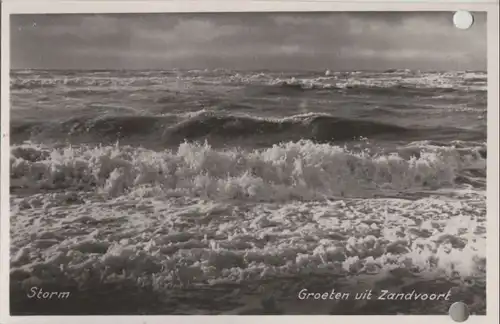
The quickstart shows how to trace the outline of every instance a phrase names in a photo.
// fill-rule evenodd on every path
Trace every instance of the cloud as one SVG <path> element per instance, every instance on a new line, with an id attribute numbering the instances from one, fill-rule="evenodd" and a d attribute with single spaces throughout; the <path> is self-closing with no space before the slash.
<path id="1" fill-rule="evenodd" d="M 476 25 L 466 32 L 454 28 L 451 22 L 451 13 L 376 12 L 368 13 L 344 13 L 290 13 L 158 14 L 94 15 L 55 15 L 13 16 L 12 59 L 13 67 L 39 67 L 118 68 L 133 66 L 137 68 L 208 67 L 248 68 L 323 68 L 327 65 L 332 68 L 353 68 L 371 66 L 375 68 L 408 67 L 425 69 L 474 68 L 483 69 L 486 63 L 486 31 L 484 14 L 476 14 Z"/>
<path id="2" fill-rule="evenodd" d="M 39 33 L 47 37 L 57 37 L 69 35 L 81 38 L 90 39 L 97 38 L 101 38 L 105 36 L 118 34 L 123 27 L 118 18 L 101 16 L 85 16 L 72 24 L 56 25 L 42 26 Z"/>
<path id="3" fill-rule="evenodd" d="M 158 30 L 140 29 L 133 31 L 133 37 L 136 37 L 152 41 L 161 41 L 167 43 L 185 42 L 194 43 L 204 43 L 212 41 L 220 37 L 232 36 L 237 34 L 239 30 L 238 26 L 218 26 L 213 22 L 205 20 L 188 19 L 190 20 L 182 20 L 172 29 L 168 31 L 162 30 Z"/>
<path id="4" fill-rule="evenodd" d="M 467 58 L 467 54 L 458 52 L 454 52 L 440 53 L 434 51 L 409 49 L 407 50 L 387 50 L 377 51 L 369 49 L 350 48 L 345 50 L 353 57 L 366 58 L 376 58 L 383 57 L 387 59 L 393 60 L 397 60 L 406 59 L 413 60 L 421 58 L 433 59 L 434 60 L 439 60 L 444 58 L 454 60 L 462 60 Z"/>

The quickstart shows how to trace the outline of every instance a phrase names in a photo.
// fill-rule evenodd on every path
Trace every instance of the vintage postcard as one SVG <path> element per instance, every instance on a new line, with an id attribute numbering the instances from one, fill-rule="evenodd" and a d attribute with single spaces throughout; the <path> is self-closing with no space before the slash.
<path id="1" fill-rule="evenodd" d="M 489 62 L 497 58 L 488 57 L 490 7 L 465 10 L 455 7 L 432 10 L 358 10 L 287 10 L 278 6 L 272 10 L 197 10 L 142 10 L 139 3 L 108 2 L 104 11 L 96 3 L 66 11 L 55 2 L 44 10 L 8 5 L 2 9 L 2 226 L 2 285 L 10 316 L 110 315 L 446 315 L 452 305 L 462 310 L 457 322 L 470 316 L 483 323 L 491 297 L 487 278 L 489 261 L 487 240 L 499 232 L 490 222 L 490 197 L 498 196 L 498 170 L 491 170 L 498 161 L 498 147 L 488 135 L 498 133 L 498 97 L 492 107 Z"/>

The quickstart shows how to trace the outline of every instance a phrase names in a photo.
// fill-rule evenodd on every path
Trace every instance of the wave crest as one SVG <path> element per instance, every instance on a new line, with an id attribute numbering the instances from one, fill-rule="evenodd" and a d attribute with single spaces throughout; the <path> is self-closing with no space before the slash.
<path id="1" fill-rule="evenodd" d="M 15 121 L 11 122 L 11 135 L 16 142 L 29 140 L 36 137 L 37 139 L 84 138 L 101 143 L 132 140 L 141 138 L 151 142 L 167 145 L 177 145 L 184 141 L 221 140 L 225 142 L 232 140 L 244 140 L 267 145 L 286 141 L 313 140 L 319 142 L 348 141 L 362 137 L 391 140 L 402 137 L 409 140 L 449 138 L 461 138 L 465 140 L 476 140 L 485 137 L 481 131 L 461 130 L 453 128 L 427 128 L 411 129 L 400 126 L 368 120 L 347 119 L 326 114 L 310 113 L 281 118 L 265 118 L 246 115 L 235 115 L 203 111 L 195 113 L 188 114 L 157 116 L 117 116 L 111 115 L 94 118 L 90 117 L 77 117 L 60 122 L 35 122 Z"/>
<path id="2" fill-rule="evenodd" d="M 184 195 L 200 197 L 230 199 L 242 199 L 260 201 L 274 201 L 295 199 L 304 200 L 322 199 L 326 197 L 367 197 L 386 192 L 400 192 L 422 189 L 435 189 L 455 185 L 458 177 L 468 170 L 475 169 L 483 173 L 486 167 L 479 148 L 460 149 L 452 147 L 420 146 L 405 147 L 400 152 L 386 155 L 372 155 L 365 153 L 354 153 L 344 148 L 327 144 L 316 144 L 310 141 L 282 143 L 267 149 L 248 151 L 235 149 L 217 150 L 206 144 L 183 143 L 176 150 L 167 150 L 160 152 L 130 147 L 108 146 L 94 148 L 86 147 L 69 147 L 50 149 L 31 144 L 12 147 L 11 153 L 11 188 L 62 189 L 75 188 L 99 192 L 113 196 L 128 194 L 154 195 L 159 197 Z"/>

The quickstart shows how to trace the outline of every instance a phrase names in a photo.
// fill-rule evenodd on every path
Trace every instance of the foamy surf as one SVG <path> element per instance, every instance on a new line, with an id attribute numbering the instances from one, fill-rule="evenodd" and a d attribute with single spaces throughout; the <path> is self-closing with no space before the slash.
<path id="1" fill-rule="evenodd" d="M 118 146 L 45 148 L 39 145 L 22 145 L 13 147 L 11 153 L 11 188 L 38 190 L 88 190 L 116 196 L 135 191 L 150 195 L 176 196 L 181 195 L 221 199 L 247 199 L 255 201 L 311 200 L 333 197 L 370 197 L 384 192 L 455 187 L 462 178 L 462 185 L 472 184 L 468 170 L 476 170 L 476 176 L 484 175 L 485 163 L 480 147 L 463 149 L 452 147 L 403 147 L 397 152 L 384 155 L 350 151 L 346 148 L 325 144 L 316 144 L 310 141 L 284 143 L 262 150 L 215 149 L 206 144 L 184 143 L 176 150 L 155 151 L 127 146 L 123 147 Z"/>
<path id="2" fill-rule="evenodd" d="M 207 290 L 233 292 L 231 306 L 238 310 L 238 302 L 248 306 L 246 297 L 257 293 L 260 285 L 270 288 L 283 307 L 293 308 L 297 299 L 293 292 L 298 286 L 313 289 L 324 286 L 329 280 L 346 290 L 353 291 L 363 277 L 372 282 L 371 287 L 398 289 L 441 278 L 448 288 L 482 284 L 485 268 L 485 204 L 483 196 L 471 194 L 453 199 L 422 198 L 417 200 L 395 199 L 348 199 L 333 201 L 269 203 L 233 202 L 219 202 L 197 198 L 139 198 L 133 193 L 105 200 L 95 194 L 54 192 L 24 197 L 11 197 L 14 208 L 11 217 L 12 230 L 17 234 L 11 239 L 11 283 L 21 287 L 46 285 L 55 281 L 85 287 L 130 281 L 150 287 L 168 301 L 187 293 L 192 296 Z M 209 311 L 201 305 L 190 309 L 188 313 Z M 223 301 L 209 312 L 224 312 Z M 334 311 L 335 307 L 324 305 L 322 312 Z M 276 286 L 271 282 L 282 282 L 281 287 Z"/>
<path id="3" fill-rule="evenodd" d="M 336 287 L 353 291 L 361 277 L 371 281 L 371 288 L 389 286 L 403 290 L 433 278 L 441 278 L 449 288 L 468 282 L 481 286 L 485 269 L 485 214 L 484 186 L 456 185 L 457 175 L 474 165 L 480 171 L 485 162 L 476 148 L 469 149 L 415 143 L 401 150 L 401 154 L 371 156 L 362 152 L 355 153 L 341 147 L 304 141 L 279 145 L 263 150 L 214 149 L 207 145 L 184 143 L 176 150 L 153 151 L 139 148 L 115 146 L 51 148 L 33 144 L 13 146 L 11 160 L 11 225 L 16 234 L 11 241 L 11 280 L 14 287 L 43 286 L 63 282 L 66 286 L 93 287 L 130 282 L 152 289 L 165 306 L 181 298 L 206 298 L 207 289 L 221 292 L 219 303 L 209 312 L 239 314 L 264 312 L 261 299 L 255 297 L 261 287 L 269 287 L 287 313 L 299 311 L 293 292 L 299 282 L 310 289 L 318 289 L 320 280 L 335 278 Z M 320 313 L 346 311 L 320 302 L 308 310 Z M 183 314 L 209 311 L 201 305 L 185 310 L 176 303 L 171 312 Z M 230 305 L 221 302 L 232 296 Z M 247 309 L 254 302 L 258 310 Z M 281 281 L 281 288 L 271 283 Z"/>

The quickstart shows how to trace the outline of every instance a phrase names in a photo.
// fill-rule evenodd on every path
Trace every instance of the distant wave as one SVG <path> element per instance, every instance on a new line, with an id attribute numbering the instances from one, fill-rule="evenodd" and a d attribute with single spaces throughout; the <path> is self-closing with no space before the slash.
<path id="1" fill-rule="evenodd" d="M 486 149 L 484 145 L 465 148 L 438 146 L 427 143 L 413 143 L 400 149 L 392 154 L 378 154 L 356 153 L 341 147 L 328 144 L 317 144 L 310 141 L 284 143 L 260 150 L 216 149 L 206 144 L 184 143 L 174 150 L 153 151 L 124 146 L 76 147 L 66 146 L 58 148 L 50 148 L 34 144 L 12 145 L 10 158 L 11 188 L 16 189 L 75 189 L 100 192 L 112 196 L 133 194 L 163 197 L 170 196 L 188 196 L 265 201 L 322 199 L 326 197 L 365 197 L 383 193 L 400 192 L 425 189 L 432 190 L 466 185 L 484 189 L 487 163 L 482 152 Z"/>
<path id="2" fill-rule="evenodd" d="M 47 88 L 66 87 L 72 87 L 71 91 L 76 91 L 79 87 L 83 90 L 88 90 L 89 87 L 96 91 L 108 91 L 111 89 L 118 87 L 146 87 L 154 85 L 161 85 L 168 79 L 165 77 L 154 77 L 150 78 L 146 76 L 121 77 L 111 76 L 104 74 L 100 74 L 94 73 L 93 75 L 83 76 L 70 75 L 57 77 L 53 76 L 42 78 L 11 78 L 10 85 L 11 90 L 30 90 Z"/>
<path id="3" fill-rule="evenodd" d="M 335 73 L 324 76 L 294 76 L 286 78 L 260 74 L 248 75 L 236 75 L 231 77 L 232 82 L 264 87 L 277 87 L 299 91 L 315 90 L 332 91 L 366 92 L 372 94 L 394 94 L 399 95 L 414 94 L 431 96 L 442 93 L 465 92 L 485 92 L 487 88 L 487 81 L 486 74 L 482 73 L 421 73 L 414 71 L 399 71 L 395 70 L 387 72 L 355 74 L 351 73 Z M 266 89 L 273 92 L 272 88 Z"/>
<path id="4" fill-rule="evenodd" d="M 26 81 L 28 82 L 11 82 L 10 90 L 30 90 L 46 88 L 54 88 L 58 85 L 56 83 L 42 82 L 30 82 Z"/>
<path id="5" fill-rule="evenodd" d="M 429 139 L 438 139 L 460 135 L 462 139 L 475 140 L 485 138 L 485 133 L 443 127 L 411 129 L 400 126 L 368 120 L 359 120 L 336 117 L 327 114 L 311 113 L 282 118 L 266 118 L 244 115 L 239 116 L 205 111 L 187 114 L 156 116 L 124 116 L 76 117 L 68 120 L 57 122 L 35 122 L 15 121 L 11 122 L 11 136 L 15 142 L 33 139 L 63 139 L 69 136 L 73 138 L 86 137 L 92 141 L 100 142 L 132 139 L 136 137 L 168 144 L 178 144 L 186 140 L 195 141 L 210 139 L 219 139 L 227 141 L 238 139 L 261 141 L 269 143 L 307 139 L 319 142 L 347 141 L 362 137 L 385 139 L 404 139 L 408 140 Z"/>
<path id="6" fill-rule="evenodd" d="M 465 92 L 484 92 L 486 89 L 486 79 L 482 77 L 472 78 L 467 78 L 445 82 L 442 80 L 426 80 L 425 78 L 403 79 L 391 78 L 383 79 L 378 79 L 366 78 L 362 79 L 352 78 L 330 78 L 320 77 L 313 79 L 298 79 L 294 78 L 286 79 L 274 79 L 268 82 L 268 85 L 272 86 L 305 91 L 308 90 L 321 90 L 340 91 L 357 92 L 370 94 L 393 95 L 408 95 L 433 96 L 446 93 Z"/>
<path id="7" fill-rule="evenodd" d="M 261 91 L 267 94 L 292 94 L 293 92 L 314 91 L 333 91 L 355 93 L 377 95 L 405 96 L 412 95 L 418 95 L 424 97 L 432 97 L 442 94 L 460 92 L 464 90 L 460 88 L 442 87 L 416 87 L 411 85 L 399 84 L 385 85 L 363 84 L 343 84 L 345 83 L 333 84 L 323 83 L 311 81 L 301 82 L 280 81 L 271 84 L 271 87 L 262 87 Z M 281 91 L 276 89 L 281 87 Z"/>
<path id="8" fill-rule="evenodd" d="M 136 71 L 132 73 L 128 71 L 89 71 L 77 73 L 73 71 L 42 72 L 22 73 L 18 72 L 11 74 L 11 90 L 26 90 L 43 88 L 66 87 L 78 87 L 115 88 L 162 86 L 166 89 L 177 81 L 193 84 L 209 85 L 230 84 L 256 85 L 269 88 L 278 87 L 300 90 L 312 90 L 375 91 L 416 91 L 420 93 L 439 91 L 447 92 L 458 91 L 486 91 L 487 85 L 487 74 L 480 72 L 463 72 L 421 73 L 417 71 L 397 70 L 391 70 L 383 72 L 333 72 L 327 76 L 316 73 L 305 73 L 286 76 L 281 73 L 265 72 L 250 72 L 242 73 L 227 71 Z"/>

